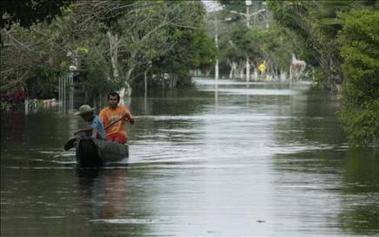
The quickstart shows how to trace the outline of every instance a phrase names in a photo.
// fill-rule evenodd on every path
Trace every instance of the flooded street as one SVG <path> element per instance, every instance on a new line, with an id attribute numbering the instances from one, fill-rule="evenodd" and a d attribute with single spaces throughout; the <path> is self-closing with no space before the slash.
<path id="1" fill-rule="evenodd" d="M 379 154 L 369 149 L 353 149 L 348 147 L 336 116 L 338 105 L 335 97 L 311 90 L 308 84 L 289 86 L 285 84 L 236 82 L 221 80 L 216 87 L 213 80 L 201 80 L 197 79 L 195 88 L 191 89 L 152 94 L 146 99 L 142 97 L 133 97 L 130 102 L 131 109 L 136 117 L 136 124 L 129 127 L 129 140 L 130 160 L 98 170 L 81 170 L 76 168 L 74 151 L 64 152 L 62 147 L 69 137 L 82 123 L 78 117 L 49 110 L 26 114 L 14 112 L 1 116 L 1 236 L 225 236 L 346 236 L 359 235 L 363 236 L 379 234 Z"/>

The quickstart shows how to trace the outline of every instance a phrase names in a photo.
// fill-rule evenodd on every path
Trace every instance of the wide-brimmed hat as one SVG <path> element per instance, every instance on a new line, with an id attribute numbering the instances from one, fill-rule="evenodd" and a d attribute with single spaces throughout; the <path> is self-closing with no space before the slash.
<path id="1" fill-rule="evenodd" d="M 77 115 L 83 115 L 88 113 L 92 113 L 94 110 L 95 109 L 90 107 L 92 106 L 86 105 L 82 105 L 81 107 L 80 105 L 79 111 L 74 114 Z"/>

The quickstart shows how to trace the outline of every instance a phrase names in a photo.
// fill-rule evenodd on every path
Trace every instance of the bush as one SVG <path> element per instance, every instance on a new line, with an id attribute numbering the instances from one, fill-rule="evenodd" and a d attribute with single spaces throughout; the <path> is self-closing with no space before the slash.
<path id="1" fill-rule="evenodd" d="M 340 116 L 344 127 L 351 141 L 356 144 L 377 144 L 379 140 L 379 57 L 379 27 L 379 12 L 374 10 L 355 10 L 348 13 L 341 14 L 343 24 L 343 28 L 338 36 L 338 41 L 341 47 L 340 52 L 343 61 L 342 68 L 345 79 L 342 92 L 342 106 Z"/>
<path id="2" fill-rule="evenodd" d="M 358 107 L 353 107 L 343 106 L 340 115 L 344 128 L 347 133 L 349 137 L 350 141 L 357 145 L 370 144 L 378 143 L 379 133 L 379 99 L 362 106 Z"/>

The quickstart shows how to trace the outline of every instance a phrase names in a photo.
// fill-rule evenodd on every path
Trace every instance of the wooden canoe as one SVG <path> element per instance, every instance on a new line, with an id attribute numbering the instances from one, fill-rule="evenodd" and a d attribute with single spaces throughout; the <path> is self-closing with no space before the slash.
<path id="1" fill-rule="evenodd" d="M 107 141 L 102 140 L 89 137 L 79 137 L 75 145 L 76 151 L 76 157 L 79 167 L 99 167 L 104 165 L 107 163 L 116 162 L 120 161 L 124 159 L 128 159 L 129 153 L 128 149 L 128 145 L 115 142 Z"/>

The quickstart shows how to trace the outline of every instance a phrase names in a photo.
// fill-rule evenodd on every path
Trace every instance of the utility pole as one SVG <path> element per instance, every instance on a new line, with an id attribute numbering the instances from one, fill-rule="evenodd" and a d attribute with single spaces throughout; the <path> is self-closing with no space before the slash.
<path id="1" fill-rule="evenodd" d="M 246 19 L 246 23 L 247 29 L 250 29 L 250 20 L 251 16 L 253 16 L 265 11 L 267 10 L 263 9 L 262 9 L 252 13 L 250 13 L 250 7 L 252 4 L 252 0 L 245 0 L 246 9 L 246 13 L 243 13 L 235 11 L 228 11 L 231 13 L 238 14 L 244 16 Z M 215 13 L 215 45 L 217 50 L 218 48 L 218 35 L 219 31 L 218 27 L 219 22 L 217 13 Z M 246 56 L 246 81 L 249 82 L 250 80 L 250 66 L 249 57 L 247 53 Z M 215 70 L 215 80 L 217 84 L 217 82 L 219 78 L 219 60 L 217 56 L 216 55 Z M 224 20 L 226 21 L 230 21 L 231 19 L 229 18 Z"/>
<path id="2" fill-rule="evenodd" d="M 245 17 L 246 19 L 246 25 L 249 30 L 250 28 L 250 20 L 251 16 L 253 16 L 265 11 L 266 11 L 266 9 L 262 9 L 255 12 L 250 13 L 250 7 L 252 4 L 252 0 L 245 0 L 246 9 L 246 13 L 236 12 L 238 11 L 229 11 L 232 13 L 241 15 Z M 250 67 L 249 58 L 247 54 L 246 55 L 246 81 L 249 82 L 250 80 Z"/>
<path id="3" fill-rule="evenodd" d="M 220 20 L 219 22 L 218 17 L 219 16 L 215 15 L 215 44 L 218 54 L 218 50 L 219 46 L 218 44 L 219 38 L 218 40 L 219 32 L 219 26 Z M 219 59 L 217 55 L 216 54 L 215 71 L 215 81 L 217 84 L 219 77 Z M 222 22 L 227 22 L 231 20 L 231 18 L 226 18 L 221 21 Z"/>
<path id="4" fill-rule="evenodd" d="M 246 23 L 247 29 L 250 29 L 250 17 L 249 8 L 251 4 L 252 6 L 252 2 L 251 0 L 247 0 L 245 1 L 246 9 Z M 248 54 L 246 54 L 246 81 L 249 82 L 250 80 L 250 64 Z"/>
<path id="5" fill-rule="evenodd" d="M 215 31 L 215 44 L 217 52 L 218 54 L 218 18 L 216 14 L 215 26 L 216 24 Z M 217 84 L 219 77 L 219 60 L 217 55 L 216 54 L 215 70 L 215 81 Z"/>

